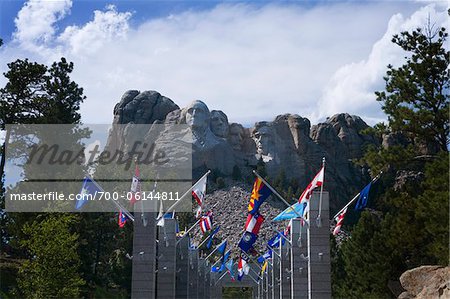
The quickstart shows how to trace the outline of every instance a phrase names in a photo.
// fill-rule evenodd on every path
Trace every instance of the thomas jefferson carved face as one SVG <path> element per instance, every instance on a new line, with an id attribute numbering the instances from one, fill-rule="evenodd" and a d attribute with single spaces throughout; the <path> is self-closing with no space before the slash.
<path id="1" fill-rule="evenodd" d="M 187 109 L 186 114 L 186 124 L 188 124 L 193 130 L 202 131 L 202 132 L 208 127 L 210 118 L 210 114 L 209 110 L 205 104 L 203 102 L 199 101 L 195 101 L 191 103 Z"/>
<path id="2" fill-rule="evenodd" d="M 229 127 L 227 116 L 221 111 L 216 110 L 212 110 L 211 113 L 210 127 L 212 132 L 217 136 L 223 138 L 224 138 L 228 135 Z"/>
<path id="3" fill-rule="evenodd" d="M 255 130 L 253 134 L 253 138 L 256 144 L 257 149 L 257 153 L 260 155 L 268 155 L 272 152 L 274 147 L 273 140 L 273 135 L 270 127 L 268 126 L 261 126 Z"/>

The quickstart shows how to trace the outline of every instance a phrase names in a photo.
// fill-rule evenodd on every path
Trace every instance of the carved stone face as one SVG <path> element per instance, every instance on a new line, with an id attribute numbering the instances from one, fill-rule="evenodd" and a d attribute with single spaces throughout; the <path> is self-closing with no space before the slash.
<path id="1" fill-rule="evenodd" d="M 187 108 L 186 115 L 186 124 L 188 124 L 191 128 L 195 130 L 199 130 L 203 131 L 209 124 L 209 120 L 210 116 L 209 111 L 207 107 L 203 102 L 199 101 L 195 101 L 191 103 L 191 105 Z"/>
<path id="2" fill-rule="evenodd" d="M 230 144 L 234 150 L 240 151 L 242 147 L 242 143 L 244 134 L 244 131 L 242 127 L 236 124 L 232 124 L 229 128 L 229 132 L 228 139 Z"/>
<path id="3" fill-rule="evenodd" d="M 214 134 L 215 135 L 219 137 L 224 138 L 228 135 L 229 127 L 228 120 L 225 114 L 221 111 L 213 110 L 211 113 L 210 126 L 211 130 Z"/>
<path id="4" fill-rule="evenodd" d="M 257 154 L 262 155 L 268 155 L 272 152 L 274 148 L 273 139 L 273 135 L 271 131 L 271 128 L 267 126 L 263 126 L 254 131 L 253 138 L 256 144 L 257 150 Z"/>

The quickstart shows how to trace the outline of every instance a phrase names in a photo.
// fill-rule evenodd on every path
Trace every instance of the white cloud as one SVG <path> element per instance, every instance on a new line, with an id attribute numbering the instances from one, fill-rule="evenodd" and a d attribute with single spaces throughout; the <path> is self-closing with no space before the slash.
<path id="1" fill-rule="evenodd" d="M 20 43 L 20 46 L 27 50 L 34 51 L 41 51 L 53 41 L 56 30 L 55 23 L 63 18 L 69 12 L 73 2 L 70 0 L 47 1 L 37 0 L 29 0 L 22 8 L 19 12 L 15 20 L 16 30 L 14 34 L 14 38 L 16 42 Z"/>
<path id="2" fill-rule="evenodd" d="M 119 12 L 111 6 L 102 11 L 96 11 L 92 20 L 83 25 L 56 29 L 57 20 L 68 13 L 69 2 L 57 9 L 46 2 L 39 5 L 37 0 L 33 0 L 35 11 L 40 11 L 42 6 L 49 5 L 48 11 L 52 12 L 45 26 L 40 24 L 41 29 L 26 38 L 18 38 L 33 21 L 24 22 L 17 23 L 17 40 L 31 41 L 42 49 L 26 47 L 26 43 L 13 43 L 1 48 L 0 57 L 10 60 L 16 55 L 25 55 L 31 59 L 49 63 L 64 56 L 76 65 L 72 78 L 83 87 L 88 98 L 81 109 L 84 123 L 111 123 L 113 107 L 127 89 L 156 90 L 183 106 L 195 99 L 203 99 L 211 109 L 220 109 L 227 113 L 230 120 L 248 124 L 261 120 L 270 120 L 280 113 L 296 113 L 310 118 L 313 123 L 335 112 L 357 113 L 372 123 L 381 116 L 380 108 L 371 95 L 382 82 L 382 78 L 388 58 L 398 58 L 398 54 L 388 42 L 390 36 L 411 20 L 401 16 L 410 15 L 422 4 L 401 2 L 360 4 L 356 3 L 321 4 L 310 8 L 300 5 L 279 5 L 271 4 L 263 6 L 236 4 L 219 5 L 209 10 L 197 11 L 191 10 L 146 21 L 134 27 L 130 26 L 131 12 Z"/>
<path id="3" fill-rule="evenodd" d="M 445 7 L 441 7 L 431 4 L 418 10 L 408 18 L 399 13 L 391 17 L 386 32 L 373 46 L 368 58 L 355 63 L 351 63 L 343 66 L 335 72 L 324 90 L 323 95 L 319 103 L 320 108 L 317 112 L 319 118 L 332 114 L 340 112 L 347 112 L 357 114 L 367 113 L 367 111 L 374 111 L 365 119 L 372 123 L 381 121 L 385 118 L 380 109 L 381 104 L 375 101 L 376 97 L 374 91 L 384 89 L 384 81 L 380 80 L 385 76 L 388 63 L 398 67 L 404 63 L 404 58 L 407 54 L 398 46 L 391 42 L 392 36 L 404 31 L 411 31 L 417 28 L 423 28 L 427 22 L 428 18 L 435 24 L 436 28 L 445 27 L 448 23 L 448 16 L 446 16 Z"/>

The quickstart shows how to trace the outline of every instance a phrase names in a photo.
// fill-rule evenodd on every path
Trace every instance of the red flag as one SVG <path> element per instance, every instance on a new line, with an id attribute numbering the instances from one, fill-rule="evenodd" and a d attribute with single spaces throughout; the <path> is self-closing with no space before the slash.
<path id="1" fill-rule="evenodd" d="M 336 236 L 340 231 L 341 226 L 342 226 L 347 209 L 346 207 L 335 219 L 337 223 L 335 229 L 334 227 L 333 235 Z"/>
<path id="2" fill-rule="evenodd" d="M 245 230 L 254 234 L 257 235 L 264 220 L 264 217 L 258 213 L 254 214 L 255 215 L 248 214 L 247 220 L 245 226 Z"/>
<path id="3" fill-rule="evenodd" d="M 119 212 L 119 214 L 118 223 L 120 228 L 123 228 L 124 227 L 126 222 L 128 218 L 122 211 L 121 209 Z"/>

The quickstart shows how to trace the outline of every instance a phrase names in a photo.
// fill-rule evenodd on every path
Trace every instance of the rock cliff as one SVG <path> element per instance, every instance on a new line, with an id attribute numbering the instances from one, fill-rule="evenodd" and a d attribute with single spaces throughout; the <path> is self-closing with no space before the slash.
<path id="1" fill-rule="evenodd" d="M 180 108 L 171 100 L 155 91 L 142 91 L 130 90 L 123 95 L 119 103 L 115 106 L 113 126 L 107 144 L 109 150 L 119 149 L 126 151 L 128 142 L 126 134 L 128 127 L 135 127 L 140 124 L 185 124 L 191 127 L 194 177 L 198 176 L 207 169 L 213 169 L 225 176 L 231 176 L 233 169 L 238 168 L 244 177 L 251 176 L 251 170 L 255 168 L 259 160 L 263 160 L 268 176 L 273 178 L 283 172 L 287 180 L 297 182 L 299 189 L 303 190 L 321 167 L 323 156 L 326 160 L 326 169 L 324 189 L 330 192 L 332 212 L 352 197 L 368 181 L 368 175 L 365 170 L 355 166 L 352 160 L 361 157 L 365 145 L 381 142 L 361 133 L 368 126 L 360 117 L 343 113 L 332 116 L 323 123 L 311 126 L 309 119 L 293 114 L 278 115 L 273 121 L 259 121 L 250 129 L 236 123 L 229 123 L 227 115 L 219 110 L 210 110 L 204 102 L 193 101 L 188 107 Z M 140 136 L 144 136 L 149 132 L 141 132 Z M 297 197 L 301 194 L 293 194 Z"/>

